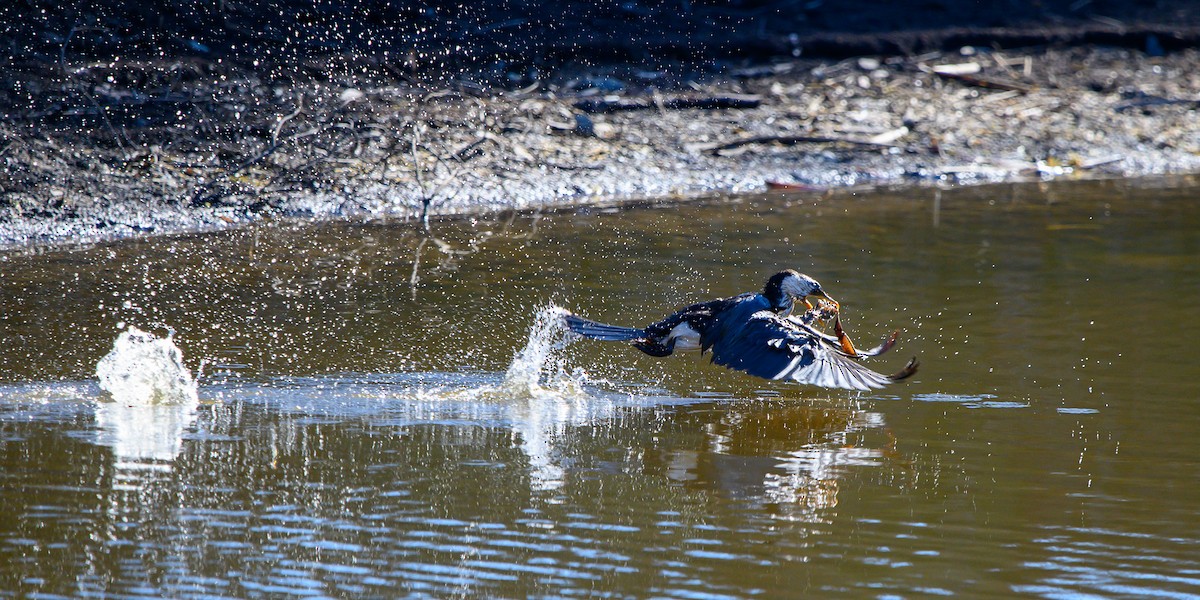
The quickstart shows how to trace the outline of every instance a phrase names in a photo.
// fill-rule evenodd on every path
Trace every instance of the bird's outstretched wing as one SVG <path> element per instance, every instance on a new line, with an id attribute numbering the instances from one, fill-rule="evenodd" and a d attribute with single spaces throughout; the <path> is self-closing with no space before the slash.
<path id="1" fill-rule="evenodd" d="M 812 327 L 814 310 L 799 317 L 793 315 L 785 318 L 787 325 L 798 328 L 816 337 L 820 338 L 831 346 L 841 349 L 840 353 L 853 358 L 868 358 L 880 355 L 891 349 L 896 343 L 900 334 L 900 330 L 895 330 L 879 345 L 867 350 L 851 349 L 854 353 L 847 353 L 843 342 L 845 338 L 841 328 L 840 321 L 834 320 L 836 335 L 828 335 Z M 898 378 L 893 376 L 893 380 Z"/>
<path id="2" fill-rule="evenodd" d="M 862 390 L 878 389 L 892 382 L 893 378 L 871 370 L 845 356 L 827 341 L 769 311 L 755 312 L 733 335 L 719 336 L 711 345 L 714 363 L 764 378 L 778 380 L 790 380 L 823 387 Z"/>

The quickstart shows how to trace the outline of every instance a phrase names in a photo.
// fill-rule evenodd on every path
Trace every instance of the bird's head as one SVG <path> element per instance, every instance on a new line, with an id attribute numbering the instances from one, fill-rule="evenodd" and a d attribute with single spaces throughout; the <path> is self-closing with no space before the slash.
<path id="1" fill-rule="evenodd" d="M 764 288 L 764 295 L 774 308 L 785 313 L 789 313 L 795 301 L 803 302 L 808 309 L 812 308 L 805 298 L 812 296 L 823 298 L 838 308 L 838 303 L 825 293 L 818 282 L 810 276 L 788 269 L 775 274 L 767 282 Z"/>

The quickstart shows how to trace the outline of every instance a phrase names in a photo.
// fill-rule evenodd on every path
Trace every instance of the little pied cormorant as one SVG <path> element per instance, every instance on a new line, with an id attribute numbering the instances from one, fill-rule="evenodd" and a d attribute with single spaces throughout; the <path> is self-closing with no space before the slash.
<path id="1" fill-rule="evenodd" d="M 813 321 L 830 315 L 823 309 L 815 309 L 807 300 L 809 296 L 823 299 L 832 305 L 835 318 L 838 306 L 813 278 L 790 269 L 774 274 L 766 283 L 761 293 L 752 292 L 690 305 L 659 321 L 641 329 L 602 324 L 567 312 L 563 318 L 568 329 L 583 337 L 600 340 L 632 342 L 633 346 L 652 356 L 668 356 L 676 350 L 700 349 L 702 353 L 711 350 L 713 363 L 768 379 L 789 380 L 823 387 L 862 390 L 876 389 L 914 374 L 918 365 L 914 358 L 901 372 L 886 376 L 866 368 L 851 359 L 877 355 L 889 349 L 895 341 L 895 334 L 881 346 L 865 352 L 856 351 L 835 320 L 837 336 L 828 335 L 812 327 Z M 800 316 L 791 315 L 796 302 L 802 302 L 807 310 Z"/>

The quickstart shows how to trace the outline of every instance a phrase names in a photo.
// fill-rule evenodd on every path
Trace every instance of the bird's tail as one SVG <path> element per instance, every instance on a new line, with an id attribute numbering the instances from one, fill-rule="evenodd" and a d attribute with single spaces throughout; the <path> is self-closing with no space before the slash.
<path id="1" fill-rule="evenodd" d="M 608 341 L 628 341 L 637 339 L 644 336 L 645 332 L 639 329 L 605 324 L 586 319 L 571 313 L 563 314 L 563 320 L 569 330 L 576 334 L 587 338 Z"/>

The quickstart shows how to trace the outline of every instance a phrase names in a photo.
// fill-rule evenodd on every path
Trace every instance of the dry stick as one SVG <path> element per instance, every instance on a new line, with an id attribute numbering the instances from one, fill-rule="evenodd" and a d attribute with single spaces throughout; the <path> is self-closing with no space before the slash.
<path id="1" fill-rule="evenodd" d="M 420 199 L 422 204 L 421 215 L 421 222 L 426 233 L 430 233 L 429 214 L 429 210 L 432 200 L 432 196 L 428 194 L 426 188 L 423 178 L 418 149 L 420 134 L 420 123 L 413 122 L 413 132 L 410 138 L 410 146 L 411 156 L 415 173 L 416 182 L 421 195 Z"/>
<path id="2" fill-rule="evenodd" d="M 994 89 L 1027 93 L 1033 90 L 1032 86 L 1009 81 L 986 79 L 967 74 L 946 73 L 934 71 L 940 77 L 951 80 L 956 80 L 969 85 L 990 89 Z"/>
<path id="3" fill-rule="evenodd" d="M 416 301 L 417 289 L 419 282 L 419 270 L 421 254 L 425 246 L 429 242 L 429 237 L 422 237 L 414 254 L 413 267 L 410 277 L 410 290 L 412 300 Z"/>
<path id="4" fill-rule="evenodd" d="M 77 20 L 69 30 L 60 48 L 59 57 L 59 62 L 60 70 L 63 75 L 67 75 L 66 60 L 66 48 L 78 30 L 79 24 Z"/>
<path id="5" fill-rule="evenodd" d="M 275 141 L 257 155 L 246 160 L 234 167 L 224 172 L 222 176 L 230 176 L 235 175 L 241 171 L 261 161 L 271 155 L 280 147 L 291 142 L 318 134 L 322 131 L 320 128 L 312 128 L 312 129 L 292 135 L 282 141 Z"/>
<path id="6" fill-rule="evenodd" d="M 237 165 L 220 173 L 211 180 L 200 186 L 194 197 L 199 198 L 204 193 L 214 188 L 220 181 L 233 176 L 245 169 L 261 161 L 272 154 L 280 147 L 291 142 L 318 134 L 323 130 L 319 128 L 313 128 L 307 131 L 292 135 L 281 141 L 274 142 L 258 154 L 245 160 Z M 264 189 L 274 184 L 284 173 L 280 173 L 272 178 L 264 187 Z M 301 169 L 309 164 L 300 166 Z"/>
<path id="7" fill-rule="evenodd" d="M 786 145 L 794 145 L 804 143 L 842 143 L 873 148 L 899 148 L 909 152 L 916 151 L 910 147 L 887 143 L 874 142 L 860 139 L 839 137 L 812 135 L 796 135 L 794 136 L 757 136 L 726 142 L 713 146 L 704 147 L 703 150 L 717 155 L 722 151 L 736 148 L 748 145 L 778 143 Z"/>
<path id="8" fill-rule="evenodd" d="M 276 126 L 273 131 L 272 136 L 272 145 L 276 144 L 283 125 L 303 112 L 304 93 L 300 93 L 298 98 L 297 107 L 293 112 L 278 119 Z"/>
<path id="9" fill-rule="evenodd" d="M 113 125 L 109 119 L 106 113 L 96 100 L 94 96 L 81 85 L 80 90 L 100 116 L 105 126 L 113 136 L 118 148 L 125 150 L 125 144 L 122 140 L 120 134 Z M 67 76 L 68 74 L 66 63 L 66 51 L 69 43 L 79 29 L 80 30 L 78 21 L 70 29 L 60 48 L 59 57 L 59 64 L 62 75 Z M 72 75 L 70 79 L 76 79 Z"/>
<path id="10" fill-rule="evenodd" d="M 759 96 L 730 95 L 693 98 L 684 97 L 670 98 L 660 98 L 657 94 L 650 101 L 624 98 L 615 100 L 601 99 L 586 99 L 578 101 L 573 106 L 587 113 L 602 113 L 656 108 L 660 110 L 671 109 L 748 109 L 760 107 L 762 101 Z"/>
<path id="11" fill-rule="evenodd" d="M 441 167 L 446 174 L 439 178 L 438 184 L 431 190 L 427 189 L 423 178 L 417 151 L 417 134 L 414 134 L 412 146 L 412 158 L 416 172 L 417 182 L 422 194 L 422 210 L 421 219 L 425 230 L 428 234 L 431 230 L 429 222 L 429 213 L 433 200 L 448 186 L 458 178 L 462 171 L 466 168 L 465 161 L 456 158 L 456 164 L 452 166 L 447 166 L 447 161 L 444 157 L 427 146 L 423 147 L 432 155 L 434 162 L 434 169 Z M 457 192 L 446 199 L 452 201 Z"/>
<path id="12" fill-rule="evenodd" d="M 460 162 L 467 162 L 483 152 L 479 147 L 483 143 L 492 139 L 491 135 L 483 134 L 473 141 L 468 143 L 452 154 L 453 158 Z"/>
<path id="13" fill-rule="evenodd" d="M 344 154 L 344 145 L 337 140 L 333 140 L 328 147 L 314 142 L 312 147 L 314 152 L 321 154 L 299 163 L 292 167 L 295 170 L 307 169 L 328 162 L 336 162 L 348 159 L 341 159 L 340 156 Z M 329 129 L 323 129 L 321 132 L 329 131 Z"/>
<path id="14" fill-rule="evenodd" d="M 1113 106 L 1113 110 L 1119 113 L 1138 108 L 1142 108 L 1155 106 L 1178 105 L 1180 104 L 1185 105 L 1200 106 L 1200 100 L 1195 99 L 1177 98 L 1168 98 L 1159 96 L 1147 95 L 1142 95 L 1121 102 Z"/>
<path id="15" fill-rule="evenodd" d="M 651 99 L 659 114 L 664 117 L 666 116 L 666 108 L 664 104 L 665 99 L 657 89 L 653 89 L 652 92 Z"/>

